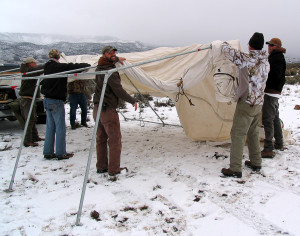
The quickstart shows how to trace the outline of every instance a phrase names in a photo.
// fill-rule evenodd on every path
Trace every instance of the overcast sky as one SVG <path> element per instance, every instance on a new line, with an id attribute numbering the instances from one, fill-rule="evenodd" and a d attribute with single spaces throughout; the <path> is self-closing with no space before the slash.
<path id="1" fill-rule="evenodd" d="M 184 46 L 196 43 L 209 43 L 215 40 L 228 40 L 239 39 L 244 49 L 247 50 L 247 43 L 254 32 L 260 32 L 264 34 L 266 40 L 276 37 L 280 38 L 287 51 L 287 56 L 300 58 L 300 17 L 299 13 L 300 5 L 300 0 L 254 0 L 250 1 L 234 0 L 129 0 L 24 0 L 2 0 L 0 4 L 1 8 L 0 21 L 0 32 L 61 34 L 74 35 L 104 35 L 111 36 L 126 40 L 136 40 L 146 43 L 167 46 Z"/>

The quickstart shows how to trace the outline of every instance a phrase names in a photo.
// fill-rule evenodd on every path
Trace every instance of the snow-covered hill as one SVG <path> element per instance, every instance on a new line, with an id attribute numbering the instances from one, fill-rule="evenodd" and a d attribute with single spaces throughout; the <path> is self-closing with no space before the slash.
<path id="1" fill-rule="evenodd" d="M 48 34 L 42 34 L 22 33 L 0 33 L 0 41 L 5 41 L 18 43 L 21 42 L 30 42 L 32 43 L 41 45 L 45 44 L 51 44 L 64 41 L 62 42 L 80 43 L 85 42 L 98 43 L 102 42 L 103 43 L 115 41 L 118 41 L 118 39 L 113 37 L 107 36 L 90 36 L 70 35 Z"/>
<path id="2" fill-rule="evenodd" d="M 50 49 L 55 48 L 68 55 L 74 55 L 91 54 L 89 55 L 101 54 L 101 49 L 106 45 L 112 45 L 116 47 L 120 53 L 135 52 L 144 51 L 153 49 L 153 46 L 146 45 L 137 41 L 128 41 L 120 40 L 110 37 L 94 37 L 70 36 L 52 35 L 32 34 L 10 33 L 0 33 L 0 64 L 4 64 L 8 63 L 19 64 L 27 57 L 31 56 L 37 59 L 41 63 L 48 61 L 48 53 Z"/>
<path id="3" fill-rule="evenodd" d="M 97 54 L 101 54 L 101 48 L 106 45 L 109 44 L 117 47 L 120 53 L 137 52 L 149 50 L 158 46 L 148 45 L 138 41 L 131 41 L 121 40 L 114 37 L 106 36 L 86 36 L 45 34 L 14 33 L 0 33 L 0 64 L 12 63 L 13 64 L 20 64 L 26 57 L 33 56 L 41 63 L 48 61 L 48 53 L 51 48 L 56 48 L 68 55 Z M 294 58 L 286 57 L 287 63 L 293 63 L 300 62 L 300 58 Z"/>

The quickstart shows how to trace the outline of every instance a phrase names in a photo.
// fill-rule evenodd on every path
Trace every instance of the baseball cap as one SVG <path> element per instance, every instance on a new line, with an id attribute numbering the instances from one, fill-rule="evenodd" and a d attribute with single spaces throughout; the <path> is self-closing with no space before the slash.
<path id="1" fill-rule="evenodd" d="M 24 61 L 25 64 L 32 63 L 32 62 L 36 63 L 39 61 L 37 61 L 32 57 L 27 57 Z"/>
<path id="2" fill-rule="evenodd" d="M 117 51 L 117 49 L 115 47 L 108 45 L 104 47 L 103 46 L 102 53 L 103 54 L 107 52 L 110 53 L 112 51 Z"/>
<path id="3" fill-rule="evenodd" d="M 282 45 L 282 43 L 280 39 L 278 38 L 273 38 L 269 41 L 265 43 L 268 44 L 272 46 L 272 45 L 275 46 L 281 47 Z"/>

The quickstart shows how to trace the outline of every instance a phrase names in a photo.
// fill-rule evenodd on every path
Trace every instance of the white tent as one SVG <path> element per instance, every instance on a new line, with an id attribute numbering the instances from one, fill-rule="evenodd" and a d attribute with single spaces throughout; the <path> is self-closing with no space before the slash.
<path id="1" fill-rule="evenodd" d="M 127 53 L 118 55 L 126 58 L 124 65 L 117 64 L 118 67 L 128 65 L 194 50 L 195 52 L 146 64 L 128 69 L 120 71 L 123 87 L 130 93 L 136 93 L 136 89 L 132 85 L 128 79 L 129 78 L 139 90 L 142 94 L 149 94 L 155 96 L 169 96 L 175 103 L 180 121 L 188 137 L 192 140 L 222 141 L 230 139 L 230 132 L 235 105 L 234 101 L 230 103 L 216 101 L 216 84 L 213 76 L 216 68 L 221 64 L 228 63 L 235 68 L 225 57 L 221 55 L 221 41 L 215 41 L 210 44 L 196 44 L 185 47 L 168 48 L 164 47 L 144 52 Z M 100 55 L 93 56 L 89 55 L 82 55 L 78 56 L 63 56 L 61 62 L 86 62 L 96 66 Z M 182 80 L 183 89 L 185 93 L 195 106 L 191 106 L 189 100 L 184 96 L 180 95 L 176 101 L 176 96 L 179 90 L 178 83 Z M 242 50 L 239 40 L 228 42 L 236 49 Z M 206 50 L 201 50 L 197 51 L 197 49 L 206 48 L 210 46 L 213 48 Z M 233 69 L 233 76 L 236 76 L 235 69 Z M 88 76 L 89 80 L 96 76 Z M 94 72 L 95 68 L 90 70 Z M 86 76 L 81 78 L 88 78 Z"/>

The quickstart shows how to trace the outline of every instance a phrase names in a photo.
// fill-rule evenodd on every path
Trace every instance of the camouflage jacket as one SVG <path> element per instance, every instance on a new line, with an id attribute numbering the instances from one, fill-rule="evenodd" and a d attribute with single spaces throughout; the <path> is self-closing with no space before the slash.
<path id="1" fill-rule="evenodd" d="M 248 93 L 243 100 L 251 105 L 262 105 L 264 100 L 264 92 L 270 68 L 266 51 L 262 50 L 252 50 L 251 49 L 249 53 L 245 53 L 235 49 L 225 42 L 224 42 L 222 46 L 222 51 L 226 57 L 236 65 L 240 69 L 247 69 L 246 72 L 248 72 L 239 75 L 247 78 L 239 78 L 240 81 L 248 81 Z"/>

